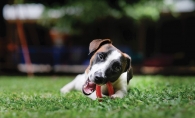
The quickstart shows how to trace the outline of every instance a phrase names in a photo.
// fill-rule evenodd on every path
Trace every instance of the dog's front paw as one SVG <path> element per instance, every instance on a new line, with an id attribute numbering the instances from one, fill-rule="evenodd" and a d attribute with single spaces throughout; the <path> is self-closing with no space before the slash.
<path id="1" fill-rule="evenodd" d="M 113 99 L 118 98 L 123 98 L 124 96 L 124 94 L 116 94 L 116 93 L 112 95 L 109 97 Z"/>
<path id="2" fill-rule="evenodd" d="M 70 93 L 70 90 L 64 87 L 65 88 L 60 89 L 60 92 L 64 94 L 68 93 L 69 91 Z"/>
<path id="3" fill-rule="evenodd" d="M 122 96 L 115 94 L 114 94 L 109 97 L 113 99 L 118 98 L 122 98 Z"/>

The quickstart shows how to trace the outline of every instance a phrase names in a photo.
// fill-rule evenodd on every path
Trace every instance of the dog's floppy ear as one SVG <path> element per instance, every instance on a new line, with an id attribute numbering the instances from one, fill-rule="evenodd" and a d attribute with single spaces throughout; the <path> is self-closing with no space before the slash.
<path id="1" fill-rule="evenodd" d="M 126 67 L 124 72 L 127 72 L 127 82 L 128 84 L 130 80 L 133 76 L 133 70 L 131 64 L 131 58 L 128 54 L 124 53 L 123 53 L 126 58 L 127 64 L 126 62 Z"/>
<path id="2" fill-rule="evenodd" d="M 95 39 L 90 43 L 89 48 L 89 55 L 90 55 L 97 51 L 102 45 L 110 43 L 111 45 L 112 41 L 109 39 Z"/>

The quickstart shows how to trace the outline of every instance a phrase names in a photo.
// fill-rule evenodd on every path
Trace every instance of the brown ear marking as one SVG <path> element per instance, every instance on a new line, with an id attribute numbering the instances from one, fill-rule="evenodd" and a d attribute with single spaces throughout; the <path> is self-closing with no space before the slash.
<path id="1" fill-rule="evenodd" d="M 124 53 L 122 54 L 125 56 L 126 60 L 126 66 L 124 72 L 128 71 L 130 69 L 131 65 L 131 58 L 128 54 Z"/>
<path id="2" fill-rule="evenodd" d="M 127 60 L 127 64 L 125 70 L 126 73 L 127 71 L 127 82 L 128 84 L 131 78 L 132 80 L 133 74 L 133 70 L 131 66 L 131 58 L 128 54 L 124 53 L 123 53 Z"/>
<path id="3" fill-rule="evenodd" d="M 90 43 L 89 48 L 89 55 L 90 55 L 97 51 L 102 45 L 106 44 L 110 44 L 113 42 L 109 39 L 95 39 Z"/>

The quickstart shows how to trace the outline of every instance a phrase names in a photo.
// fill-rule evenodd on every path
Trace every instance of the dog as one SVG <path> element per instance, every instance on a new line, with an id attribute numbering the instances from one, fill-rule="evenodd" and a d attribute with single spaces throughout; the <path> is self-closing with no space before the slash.
<path id="1" fill-rule="evenodd" d="M 72 90 L 78 90 L 84 93 L 85 95 L 94 100 L 97 98 L 95 90 L 96 88 L 96 84 L 101 86 L 101 90 L 103 98 L 104 97 L 108 96 L 108 92 L 106 84 L 109 80 L 111 82 L 114 90 L 114 94 L 109 97 L 114 98 L 123 98 L 127 93 L 128 86 L 129 82 L 133 76 L 133 72 L 131 64 L 131 57 L 125 53 L 122 52 L 118 49 L 112 45 L 112 41 L 109 39 L 95 39 L 90 43 L 89 50 L 89 55 L 91 55 L 91 57 L 89 65 L 86 69 L 84 73 L 82 74 L 77 75 L 75 79 L 60 89 L 61 93 L 67 93 L 71 91 Z"/>

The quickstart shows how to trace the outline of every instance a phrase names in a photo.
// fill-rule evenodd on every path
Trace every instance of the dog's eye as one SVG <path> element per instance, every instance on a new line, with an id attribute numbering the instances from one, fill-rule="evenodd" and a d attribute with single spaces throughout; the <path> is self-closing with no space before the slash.
<path id="1" fill-rule="evenodd" d="M 119 63 L 115 62 L 112 66 L 112 68 L 114 72 L 119 72 L 121 69 L 121 67 Z"/>
<path id="2" fill-rule="evenodd" d="M 105 59 L 105 55 L 101 53 L 101 54 L 98 55 L 98 56 L 100 60 L 104 60 Z"/>

